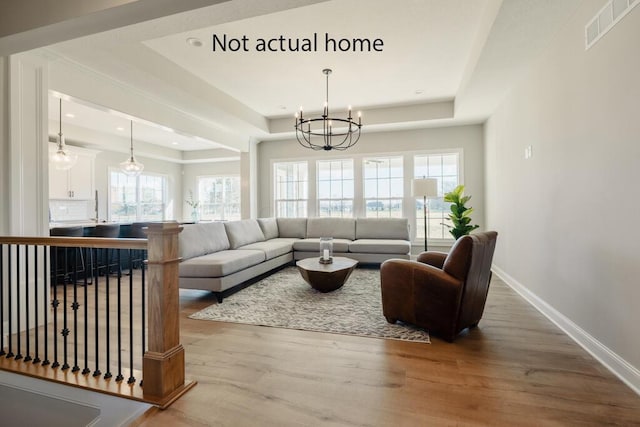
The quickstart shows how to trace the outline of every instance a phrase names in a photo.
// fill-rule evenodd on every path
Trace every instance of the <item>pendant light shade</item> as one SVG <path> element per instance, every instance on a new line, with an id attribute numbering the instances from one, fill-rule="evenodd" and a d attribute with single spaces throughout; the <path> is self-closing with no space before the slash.
<path id="1" fill-rule="evenodd" d="M 133 123 L 131 120 L 130 143 L 130 157 L 126 160 L 120 163 L 120 167 L 123 173 L 129 176 L 137 176 L 141 174 L 144 169 L 144 165 L 141 163 L 136 161 L 133 150 Z"/>
<path id="2" fill-rule="evenodd" d="M 57 150 L 54 155 L 50 157 L 50 163 L 58 170 L 67 170 L 73 167 L 76 163 L 78 159 L 77 154 L 71 152 L 66 148 L 65 139 L 62 133 L 62 123 L 61 119 L 62 103 L 61 97 L 59 100 L 59 132 L 57 138 Z"/>

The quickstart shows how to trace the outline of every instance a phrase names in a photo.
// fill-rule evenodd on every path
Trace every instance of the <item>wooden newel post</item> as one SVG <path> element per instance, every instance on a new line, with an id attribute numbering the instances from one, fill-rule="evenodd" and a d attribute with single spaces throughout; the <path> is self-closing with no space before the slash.
<path id="1" fill-rule="evenodd" d="M 179 312 L 179 285 L 178 270 L 180 261 L 178 235 L 183 230 L 176 221 L 171 222 L 150 223 L 147 230 L 148 240 L 148 349 L 143 358 L 143 391 L 145 398 L 149 397 L 165 406 L 169 404 L 190 386 L 185 386 L 185 366 L 184 349 L 180 343 Z"/>

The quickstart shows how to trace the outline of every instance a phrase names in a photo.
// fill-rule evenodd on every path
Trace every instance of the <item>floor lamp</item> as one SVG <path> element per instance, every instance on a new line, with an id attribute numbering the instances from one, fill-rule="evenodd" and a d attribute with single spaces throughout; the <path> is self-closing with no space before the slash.
<path id="1" fill-rule="evenodd" d="M 429 178 L 417 178 L 412 181 L 413 196 L 416 197 L 422 196 L 424 201 L 423 204 L 424 226 L 424 235 L 425 251 L 428 251 L 427 240 L 427 198 L 437 197 L 437 179 Z"/>

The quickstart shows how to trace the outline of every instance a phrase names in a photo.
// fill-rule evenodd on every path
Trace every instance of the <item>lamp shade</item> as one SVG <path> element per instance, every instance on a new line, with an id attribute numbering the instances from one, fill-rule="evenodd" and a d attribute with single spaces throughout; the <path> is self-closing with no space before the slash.
<path id="1" fill-rule="evenodd" d="M 429 178 L 417 178 L 412 180 L 412 193 L 414 197 L 437 197 L 438 194 L 437 189 L 437 179 Z"/>

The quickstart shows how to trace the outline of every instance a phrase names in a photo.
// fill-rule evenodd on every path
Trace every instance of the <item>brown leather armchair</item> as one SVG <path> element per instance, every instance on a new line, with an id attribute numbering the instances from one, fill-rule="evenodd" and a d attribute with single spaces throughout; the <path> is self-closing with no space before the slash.
<path id="1" fill-rule="evenodd" d="M 440 336 L 451 343 L 464 328 L 477 326 L 482 316 L 491 278 L 491 265 L 498 233 L 490 231 L 464 236 L 457 240 L 448 254 L 437 252 L 422 252 L 416 261 L 393 259 L 385 261 L 380 267 L 383 313 L 389 323 L 394 323 L 398 320 L 425 328 L 431 333 Z"/>

